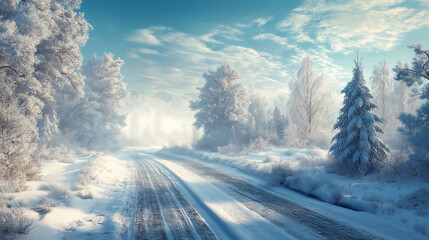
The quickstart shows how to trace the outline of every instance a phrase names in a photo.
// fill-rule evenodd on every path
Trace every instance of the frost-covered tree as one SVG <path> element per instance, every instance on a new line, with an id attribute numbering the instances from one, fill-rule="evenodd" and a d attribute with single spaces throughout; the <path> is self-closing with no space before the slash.
<path id="1" fill-rule="evenodd" d="M 93 150 L 113 150 L 119 148 L 118 138 L 120 134 L 120 130 L 125 124 L 125 115 L 119 112 L 124 103 L 125 99 L 128 95 L 121 71 L 123 62 L 120 58 L 114 59 L 113 54 L 106 54 L 102 57 L 93 56 L 83 67 L 83 73 L 85 77 L 85 96 L 72 110 L 66 119 L 62 119 L 60 123 L 61 128 L 75 133 L 78 143 L 83 147 Z"/>
<path id="2" fill-rule="evenodd" d="M 36 54 L 39 59 L 35 65 L 35 69 L 38 79 L 42 85 L 45 92 L 42 96 L 44 106 L 41 118 L 38 123 L 39 127 L 39 134 L 42 142 L 49 147 L 56 145 L 58 136 L 64 132 L 59 123 L 68 119 L 73 107 L 77 104 L 84 94 L 84 77 L 80 71 L 83 58 L 79 48 L 86 43 L 88 36 L 88 32 L 91 27 L 84 18 L 83 14 L 76 11 L 80 8 L 81 0 L 53 0 L 49 1 L 45 0 L 45 4 L 41 10 L 45 14 L 45 18 L 49 18 L 50 35 L 38 44 Z"/>
<path id="3" fill-rule="evenodd" d="M 273 115 L 270 121 L 270 128 L 272 132 L 273 132 L 275 137 L 274 136 L 273 142 L 276 144 L 284 144 L 285 132 L 288 125 L 288 120 L 285 115 L 281 112 L 278 106 L 276 106 L 273 112 Z"/>
<path id="4" fill-rule="evenodd" d="M 5 87 L 12 90 L 26 116 L 30 119 L 34 124 L 40 116 L 43 107 L 43 103 L 40 98 L 44 93 L 43 87 L 37 78 L 34 66 L 38 60 L 37 51 L 37 47 L 41 42 L 45 38 L 50 34 L 48 23 L 39 7 L 44 5 L 43 1 L 11 1 L 8 0 L 0 2 L 0 78 L 1 78 L 0 85 L 1 88 Z"/>
<path id="5" fill-rule="evenodd" d="M 388 125 L 390 119 L 392 106 L 388 104 L 392 103 L 391 98 L 390 100 L 393 89 L 393 79 L 389 75 L 389 66 L 386 59 L 384 59 L 374 66 L 373 71 L 373 76 L 371 77 L 372 87 L 372 94 L 374 98 L 374 102 L 378 108 L 374 111 L 384 120 L 384 125 Z"/>
<path id="6" fill-rule="evenodd" d="M 58 144 L 58 140 L 63 137 L 58 124 L 63 117 L 67 117 L 71 107 L 83 96 L 84 79 L 79 70 L 82 60 L 80 48 L 86 41 L 90 26 L 83 17 L 82 13 L 77 13 L 81 0 L 36 0 L 18 1 L 6 0 L 0 2 L 0 74 L 8 85 L 13 84 L 12 88 L 27 117 L 37 124 L 40 143 L 39 149 L 46 149 Z"/>
<path id="7" fill-rule="evenodd" d="M 18 100 L 10 88 L 2 88 L 0 92 L 0 181 L 9 181 L 15 189 L 20 190 L 24 188 L 26 180 L 34 180 L 38 175 L 40 164 L 40 160 L 37 154 L 37 128 L 26 115 L 23 108 L 19 104 Z"/>
<path id="8" fill-rule="evenodd" d="M 331 139 L 334 143 L 329 150 L 332 157 L 340 167 L 345 168 L 353 173 L 360 173 L 364 175 L 369 174 L 377 170 L 382 162 L 386 159 L 389 148 L 377 137 L 377 133 L 384 133 L 379 125 L 382 123 L 382 119 L 372 112 L 377 106 L 371 102 L 372 98 L 368 88 L 365 85 L 365 81 L 363 77 L 362 68 L 360 62 L 355 61 L 355 66 L 353 70 L 353 78 L 342 91 L 344 94 L 343 106 L 340 111 L 340 115 L 335 123 L 334 128 L 340 131 Z"/>
<path id="9" fill-rule="evenodd" d="M 250 103 L 248 109 L 250 115 L 249 124 L 249 140 L 253 140 L 259 138 L 266 138 L 267 126 L 267 112 L 266 108 L 267 104 L 265 98 L 255 90 L 252 85 L 250 92 Z"/>
<path id="10" fill-rule="evenodd" d="M 45 1 L 14 1 L 6 0 L 0 2 L 0 103 L 0 111 L 1 139 L 0 156 L 1 162 L 0 179 L 12 182 L 17 189 L 23 189 L 25 180 L 34 178 L 38 172 L 40 164 L 38 153 L 39 141 L 37 122 L 41 115 L 43 104 L 40 96 L 43 96 L 44 90 L 38 78 L 34 67 L 39 59 L 36 54 L 38 45 L 50 34 L 49 21 L 40 9 L 44 7 Z"/>
<path id="11" fill-rule="evenodd" d="M 422 45 L 418 44 L 419 45 L 410 46 L 414 51 L 416 55 L 413 59 L 412 65 L 410 68 L 407 64 L 403 65 L 400 63 L 394 68 L 395 74 L 395 80 L 402 81 L 406 83 L 410 87 L 414 87 L 414 93 L 418 95 L 425 102 L 417 111 L 415 115 L 407 113 L 402 113 L 399 117 L 404 126 L 399 129 L 406 136 L 412 147 L 413 153 L 410 157 L 412 161 L 423 164 L 428 170 L 429 164 L 429 87 L 429 50 L 424 50 Z"/>
<path id="12" fill-rule="evenodd" d="M 310 56 L 306 56 L 303 60 L 296 79 L 291 85 L 291 91 L 290 98 L 288 103 L 289 107 L 289 115 L 291 119 L 290 127 L 296 131 L 290 131 L 289 140 L 299 147 L 305 147 L 314 145 L 319 134 L 319 132 L 323 124 L 326 119 L 326 115 L 329 108 L 329 99 L 330 95 L 325 85 L 324 84 L 323 77 L 318 75 Z"/>
<path id="13" fill-rule="evenodd" d="M 203 75 L 205 82 L 205 86 L 199 89 L 199 100 L 191 102 L 190 106 L 193 111 L 196 111 L 194 125 L 198 128 L 204 127 L 204 134 L 202 138 L 198 143 L 197 147 L 215 150 L 219 147 L 232 143 L 246 143 L 247 129 L 249 117 L 249 113 L 248 109 L 250 102 L 248 91 L 242 84 L 237 82 L 239 76 L 237 71 L 227 62 L 223 62 L 220 66 L 218 66 L 216 71 L 210 71 Z"/>
<path id="14" fill-rule="evenodd" d="M 392 98 L 391 96 L 392 103 L 394 106 L 393 111 L 393 115 L 395 119 L 396 120 L 400 113 L 404 112 L 406 113 L 410 113 L 415 111 L 418 104 L 418 100 L 414 94 L 411 87 L 407 86 L 407 84 L 403 81 L 394 81 L 393 87 Z"/>

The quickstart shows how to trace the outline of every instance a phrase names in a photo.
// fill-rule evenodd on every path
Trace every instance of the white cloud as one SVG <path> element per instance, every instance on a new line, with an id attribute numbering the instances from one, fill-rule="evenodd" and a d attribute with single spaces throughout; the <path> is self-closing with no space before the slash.
<path id="1" fill-rule="evenodd" d="M 429 1 L 427 0 L 419 0 L 420 4 L 422 4 L 424 6 L 429 7 Z"/>
<path id="2" fill-rule="evenodd" d="M 429 26 L 429 22 L 423 19 L 429 19 L 429 10 L 425 9 L 421 10 L 399 6 L 405 0 L 394 0 L 348 1 L 340 3 L 331 1 L 316 0 L 308 0 L 301 7 L 297 8 L 283 21 L 277 25 L 278 29 L 289 32 L 297 42 L 310 42 L 318 44 L 327 44 L 335 52 L 349 53 L 357 49 L 368 50 L 389 50 L 398 45 L 402 39 L 405 33 L 425 26 Z"/>
<path id="3" fill-rule="evenodd" d="M 296 49 L 298 47 L 295 45 L 293 45 L 289 43 L 287 38 L 283 37 L 270 33 L 265 33 L 257 35 L 251 38 L 254 40 L 270 40 L 283 46 L 290 48 Z"/>
<path id="4" fill-rule="evenodd" d="M 138 48 L 137 50 L 139 53 L 153 55 L 159 55 L 159 52 L 156 51 L 152 49 L 144 48 Z"/>
<path id="5" fill-rule="evenodd" d="M 219 44 L 223 44 L 224 43 L 220 40 L 216 40 L 215 38 L 220 39 L 218 38 L 225 39 L 235 41 L 243 41 L 238 37 L 244 32 L 238 28 L 222 25 L 221 25 L 209 33 L 201 36 L 199 38 L 204 41 L 207 42 L 215 43 Z"/>
<path id="6" fill-rule="evenodd" d="M 304 27 L 310 22 L 311 18 L 311 17 L 305 14 L 295 13 L 291 13 L 288 18 L 278 23 L 277 26 L 280 30 L 289 30 L 292 34 L 297 42 L 309 42 L 314 43 L 314 40 L 311 39 L 305 31 Z"/>
<path id="7" fill-rule="evenodd" d="M 161 45 L 161 43 L 153 34 L 153 30 L 149 29 L 139 29 L 141 30 L 137 30 L 132 36 L 127 39 L 130 41 L 144 44 L 153 45 Z"/>
<path id="8" fill-rule="evenodd" d="M 171 89 L 178 94 L 196 92 L 196 87 L 203 85 L 203 73 L 216 68 L 218 64 L 224 60 L 230 60 L 239 72 L 241 77 L 241 81 L 249 86 L 253 83 L 258 88 L 273 92 L 286 87 L 286 72 L 279 58 L 264 52 L 260 52 L 248 47 L 233 45 L 225 46 L 219 49 L 214 50 L 207 46 L 205 41 L 199 36 L 171 30 L 164 30 L 149 29 L 162 45 L 156 46 L 157 58 L 140 57 L 138 61 L 143 61 L 138 70 L 142 81 L 148 86 L 150 91 L 158 91 L 166 88 Z M 143 51 L 146 52 L 155 51 L 150 47 L 145 47 Z M 134 51 L 138 52 L 139 48 Z"/>
<path id="9" fill-rule="evenodd" d="M 269 22 L 272 21 L 273 17 L 271 15 L 270 17 L 262 18 L 258 18 L 254 19 L 247 23 L 237 23 L 234 25 L 240 28 L 251 28 L 255 23 L 257 27 L 262 27 Z"/>
<path id="10" fill-rule="evenodd" d="M 258 27 L 262 27 L 263 26 L 267 23 L 273 19 L 273 17 L 270 17 L 266 18 L 258 18 L 254 20 L 253 19 L 253 23 L 257 24 Z"/>

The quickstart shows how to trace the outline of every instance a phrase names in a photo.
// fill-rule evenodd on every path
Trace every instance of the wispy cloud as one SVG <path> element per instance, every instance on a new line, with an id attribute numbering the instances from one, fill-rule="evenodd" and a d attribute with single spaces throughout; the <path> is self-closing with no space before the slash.
<path id="1" fill-rule="evenodd" d="M 349 53 L 356 48 L 369 51 L 374 50 L 389 50 L 398 45 L 405 33 L 425 26 L 429 26 L 429 22 L 422 19 L 429 19 L 429 10 L 425 8 L 420 9 L 408 8 L 401 5 L 404 0 L 393 0 L 347 1 L 342 3 L 319 0 L 308 0 L 301 7 L 297 8 L 284 20 L 277 25 L 278 29 L 291 33 L 291 34 L 297 42 L 309 42 L 319 44 L 327 44 L 332 51 Z"/>
<path id="2" fill-rule="evenodd" d="M 270 33 L 263 33 L 252 37 L 253 40 L 270 40 L 285 47 L 293 49 L 297 49 L 297 46 L 289 43 L 287 38 L 283 37 Z"/>
<path id="3" fill-rule="evenodd" d="M 144 48 L 138 48 L 137 50 L 139 53 L 153 55 L 159 55 L 160 53 L 152 49 Z"/>
<path id="4" fill-rule="evenodd" d="M 269 22 L 273 20 L 273 18 L 271 15 L 270 17 L 260 18 L 253 19 L 253 20 L 247 23 L 236 23 L 235 26 L 242 28 L 248 28 L 256 24 L 257 27 L 262 27 L 266 25 Z"/>
<path id="5" fill-rule="evenodd" d="M 253 23 L 257 24 L 258 27 L 262 27 L 263 26 L 267 23 L 273 19 L 273 17 L 270 17 L 266 18 L 258 18 L 254 20 L 253 19 Z"/>
<path id="6" fill-rule="evenodd" d="M 213 30 L 209 33 L 201 36 L 199 38 L 204 41 L 207 42 L 215 43 L 219 44 L 223 44 L 222 40 L 226 39 L 228 40 L 239 41 L 243 41 L 238 37 L 244 32 L 240 29 L 235 27 L 232 27 L 228 26 L 222 25 Z"/>
<path id="7" fill-rule="evenodd" d="M 137 32 L 149 32 L 158 40 L 159 44 L 155 46 L 156 50 L 152 49 L 152 47 L 136 48 L 134 52 L 149 54 L 156 54 L 157 58 L 148 60 L 147 57 L 141 56 L 137 54 L 131 55 L 136 59 L 142 62 L 140 70 L 139 68 L 141 80 L 150 85 L 153 90 L 165 88 L 175 89 L 176 92 L 186 93 L 195 92 L 196 87 L 203 85 L 203 80 L 202 75 L 209 70 L 214 70 L 219 63 L 224 60 L 231 61 L 240 73 L 241 81 L 249 86 L 253 84 L 257 87 L 274 91 L 285 88 L 287 74 L 280 59 L 267 53 L 258 51 L 248 47 L 236 45 L 230 45 L 215 49 L 208 47 L 207 40 L 197 35 L 189 34 L 169 29 L 160 29 L 150 28 L 136 31 Z"/>
<path id="8" fill-rule="evenodd" d="M 141 30 L 137 30 L 133 35 L 128 38 L 129 41 L 145 44 L 152 45 L 161 45 L 160 41 L 153 35 L 153 30 L 149 29 L 139 29 Z"/>
<path id="9" fill-rule="evenodd" d="M 241 81 L 249 86 L 253 83 L 257 88 L 271 92 L 277 90 L 287 92 L 287 82 L 293 78 L 305 55 L 309 55 L 313 60 L 318 71 L 335 90 L 341 89 L 350 78 L 351 71 L 347 69 L 348 64 L 344 62 L 344 56 L 357 50 L 367 52 L 372 54 L 392 50 L 401 43 L 408 32 L 429 26 L 429 9 L 423 6 L 424 0 L 415 0 L 415 5 L 408 4 L 403 0 L 347 0 L 343 1 L 307 0 L 299 7 L 294 9 L 285 19 L 278 21 L 272 17 L 252 19 L 247 22 L 228 25 L 220 25 L 209 30 L 204 34 L 192 34 L 161 26 L 152 27 L 135 31 L 128 39 L 138 44 L 129 54 L 132 65 L 140 66 L 135 70 L 140 77 L 138 81 L 146 86 L 149 92 L 168 88 L 177 93 L 196 93 L 196 87 L 203 85 L 202 74 L 210 70 L 214 70 L 221 61 L 228 60 L 232 62 L 242 76 Z"/>

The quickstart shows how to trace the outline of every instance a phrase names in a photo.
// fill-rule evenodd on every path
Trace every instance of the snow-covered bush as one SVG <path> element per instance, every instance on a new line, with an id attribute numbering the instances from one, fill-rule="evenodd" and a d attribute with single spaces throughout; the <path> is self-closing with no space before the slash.
<path id="1" fill-rule="evenodd" d="M 265 161 L 263 162 L 270 163 L 274 163 L 280 161 L 280 158 L 278 156 L 272 155 L 268 155 L 265 157 Z"/>
<path id="2" fill-rule="evenodd" d="M 49 198 L 54 199 L 68 205 L 70 201 L 70 188 L 68 185 L 52 184 L 47 184 L 40 186 L 40 190 L 50 191 L 49 192 Z"/>
<path id="3" fill-rule="evenodd" d="M 269 145 L 269 141 L 261 137 L 252 140 L 247 144 L 241 144 L 231 143 L 227 145 L 218 147 L 217 150 L 220 153 L 235 155 L 245 154 L 249 154 L 249 153 L 261 151 L 267 149 Z"/>
<path id="4" fill-rule="evenodd" d="M 91 191 L 92 190 L 86 189 L 81 189 L 83 190 L 79 190 L 76 195 L 80 198 L 83 199 L 93 199 L 94 197 Z"/>
<path id="5" fill-rule="evenodd" d="M 285 178 L 293 175 L 294 173 L 294 169 L 293 171 L 294 166 L 292 162 L 278 160 L 274 162 L 273 163 L 270 173 L 266 175 L 265 179 L 269 185 L 277 185 L 281 183 Z"/>
<path id="6" fill-rule="evenodd" d="M 0 206 L 0 237 L 3 239 L 17 239 L 28 234 L 30 232 L 33 221 L 25 214 L 22 208 L 6 208 Z"/>
<path id="7" fill-rule="evenodd" d="M 427 237 L 429 237 L 429 228 L 427 224 L 426 223 L 418 222 L 419 221 L 415 222 L 414 227 L 415 230 L 421 233 Z"/>
<path id="8" fill-rule="evenodd" d="M 5 195 L 13 193 L 17 191 L 17 190 L 14 186 L 14 184 L 11 184 L 11 182 L 0 180 L 0 193 L 1 195 Z"/>
<path id="9" fill-rule="evenodd" d="M 35 211 L 41 214 L 43 214 L 49 211 L 51 208 L 56 206 L 55 202 L 52 201 L 52 200 L 45 198 L 44 198 L 39 201 L 39 202 L 34 208 Z"/>
<path id="10" fill-rule="evenodd" d="M 249 143 L 246 149 L 248 153 L 249 152 L 257 152 L 265 150 L 269 145 L 269 141 L 261 137 L 257 137 L 259 138 L 254 139 L 251 141 Z"/>
<path id="11" fill-rule="evenodd" d="M 86 165 L 79 171 L 75 188 L 82 190 L 84 187 L 93 182 L 96 180 L 99 173 L 104 167 L 105 169 L 105 159 L 103 159 L 104 154 L 100 153 L 97 153 L 97 154 L 87 161 Z"/>
<path id="12" fill-rule="evenodd" d="M 398 206 L 402 208 L 411 209 L 429 209 L 429 188 L 423 188 L 416 190 L 416 191 L 404 196 L 401 196 L 398 202 Z"/>
<path id="13" fill-rule="evenodd" d="M 376 176 L 376 179 L 380 181 L 388 181 L 392 182 L 397 180 L 409 178 L 415 176 L 416 167 L 414 163 L 407 161 L 409 153 L 400 151 L 392 151 L 390 155 L 384 160 L 382 167 Z"/>

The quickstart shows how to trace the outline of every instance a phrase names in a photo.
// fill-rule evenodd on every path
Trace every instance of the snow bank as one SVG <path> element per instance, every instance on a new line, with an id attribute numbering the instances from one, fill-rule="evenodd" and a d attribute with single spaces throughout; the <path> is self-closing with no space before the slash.
<path id="1" fill-rule="evenodd" d="M 128 219 L 121 217 L 127 194 L 127 189 L 126 185 L 129 180 L 129 167 L 127 162 L 109 155 L 95 153 L 84 155 L 76 156 L 76 160 L 69 163 L 52 160 L 46 161 L 43 166 L 43 177 L 41 181 L 28 182 L 28 190 L 16 193 L 7 193 L 7 200 L 4 193 L 0 200 L 0 222 L 7 218 L 7 223 L 13 223 L 14 227 L 9 227 L 10 231 L 29 233 L 28 239 L 58 239 L 60 234 L 71 238 L 79 238 L 90 235 L 95 236 L 101 232 L 105 233 L 104 237 L 111 239 L 115 238 L 115 234 L 119 233 Z M 26 231 L 27 225 L 32 223 L 31 230 Z"/>
<path id="2" fill-rule="evenodd" d="M 327 151 L 319 149 L 275 149 L 263 152 L 240 155 L 234 155 L 215 152 L 207 152 L 177 147 L 161 150 L 166 153 L 179 154 L 206 161 L 222 163 L 263 179 L 270 185 L 283 185 L 291 189 L 328 203 L 358 211 L 368 212 L 383 217 L 387 217 L 402 224 L 406 224 L 412 231 L 417 231 L 419 236 L 429 236 L 428 231 L 429 222 L 428 212 L 429 204 L 429 189 L 426 182 L 416 178 L 385 182 L 370 177 L 350 178 L 327 171 L 326 166 L 330 163 L 327 157 Z"/>

